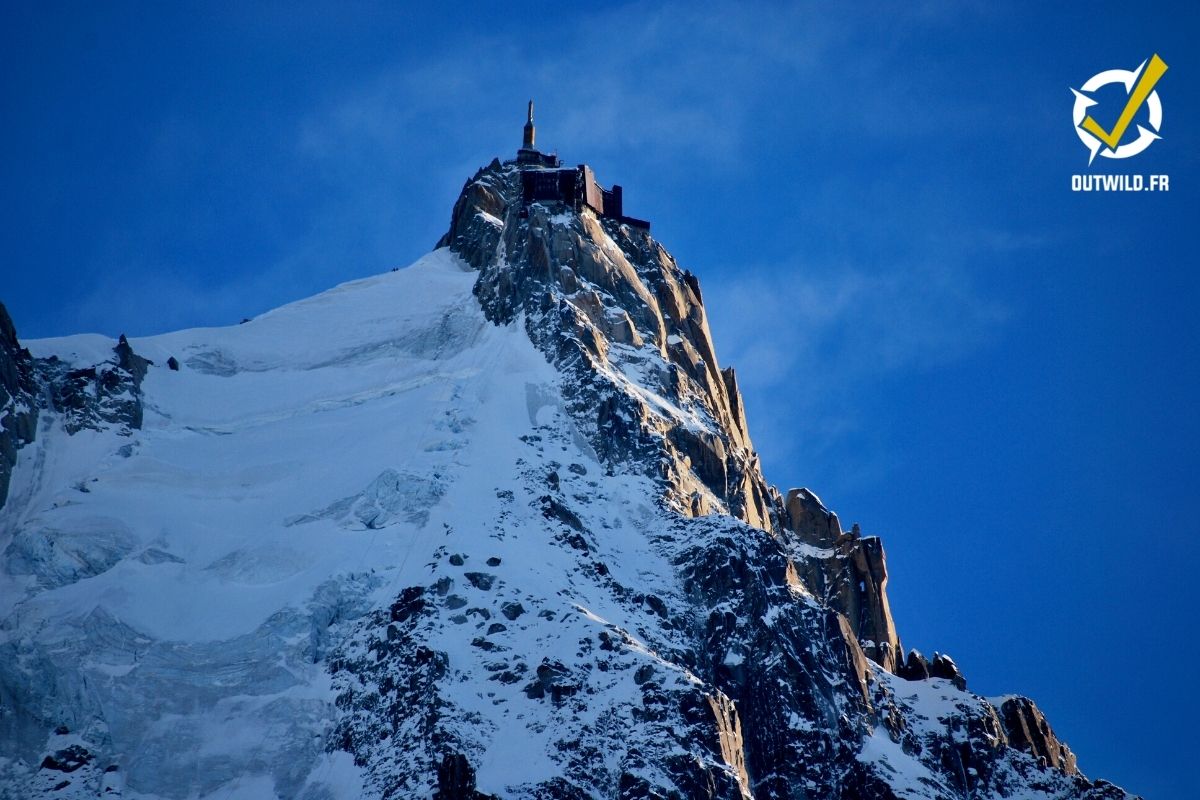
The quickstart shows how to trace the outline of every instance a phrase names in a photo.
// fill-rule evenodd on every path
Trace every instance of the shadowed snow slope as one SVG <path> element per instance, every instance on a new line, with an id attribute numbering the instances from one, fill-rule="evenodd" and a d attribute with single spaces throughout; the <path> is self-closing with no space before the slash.
<path id="1" fill-rule="evenodd" d="M 1018 697 L 991 702 L 970 693 L 950 658 L 904 657 L 886 601 L 887 572 L 879 539 L 842 532 L 836 518 L 806 489 L 780 495 L 760 474 L 732 371 L 718 368 L 698 284 L 645 232 L 576 208 L 520 203 L 520 169 L 495 162 L 467 183 L 442 246 L 407 269 L 351 283 L 231 328 L 197 329 L 119 343 L 94 335 L 0 347 L 6 413 L 24 427 L 0 427 L 15 462 L 0 519 L 0 797 L 253 798 L 533 798 L 1126 797 L 1117 787 L 1085 779 L 1033 704 Z"/>

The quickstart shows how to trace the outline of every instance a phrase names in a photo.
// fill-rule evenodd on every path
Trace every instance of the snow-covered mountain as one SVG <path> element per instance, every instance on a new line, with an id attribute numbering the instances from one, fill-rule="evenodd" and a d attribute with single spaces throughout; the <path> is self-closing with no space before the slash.
<path id="1" fill-rule="evenodd" d="M 408 268 L 350 283 L 230 328 L 198 329 L 120 342 L 92 335 L 19 343 L 7 314 L 0 313 L 0 790 L 2 798 L 695 798 L 1127 798 L 1115 785 L 1087 780 L 1031 700 L 974 696 L 951 659 L 904 652 L 887 604 L 887 566 L 879 539 L 845 530 L 812 491 L 777 492 L 760 473 L 733 371 L 719 369 L 698 283 L 640 226 L 579 204 L 525 201 L 522 174 L 541 165 L 494 162 L 466 183 L 441 246 Z"/>

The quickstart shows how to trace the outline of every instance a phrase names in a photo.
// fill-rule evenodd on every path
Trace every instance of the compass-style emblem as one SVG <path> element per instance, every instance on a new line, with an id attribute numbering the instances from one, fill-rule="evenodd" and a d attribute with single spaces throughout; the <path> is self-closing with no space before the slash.
<path id="1" fill-rule="evenodd" d="M 1075 97 L 1073 121 L 1077 135 L 1090 152 L 1089 166 L 1098 153 L 1105 158 L 1124 159 L 1141 153 L 1154 141 L 1160 138 L 1159 132 L 1162 122 L 1162 103 L 1154 86 L 1168 69 L 1166 63 L 1156 54 L 1133 70 L 1111 69 L 1098 73 L 1086 81 L 1079 90 L 1071 89 Z M 1107 130 L 1099 124 L 1087 109 L 1100 104 L 1089 95 L 1105 86 L 1120 82 L 1125 88 L 1129 98 L 1112 128 Z M 1139 124 L 1135 126 L 1138 134 L 1136 138 L 1127 136 L 1131 124 L 1143 105 L 1147 108 L 1147 127 Z"/>

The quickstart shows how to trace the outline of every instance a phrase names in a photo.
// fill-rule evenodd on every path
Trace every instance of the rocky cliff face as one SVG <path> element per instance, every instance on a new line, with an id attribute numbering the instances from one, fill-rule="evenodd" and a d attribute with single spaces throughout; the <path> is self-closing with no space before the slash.
<path id="1" fill-rule="evenodd" d="M 19 347 L 9 324 L 0 330 L 0 380 L 13 413 L 4 417 L 15 491 L 0 515 L 0 798 L 110 796 L 344 798 L 758 798 L 1127 798 L 1119 788 L 1086 779 L 1031 700 L 974 696 L 951 657 L 903 651 L 887 600 L 888 571 L 880 539 L 850 530 L 808 489 L 779 492 L 761 475 L 733 370 L 719 367 L 699 284 L 646 231 L 572 207 L 521 201 L 519 167 L 494 161 L 465 184 L 441 247 L 409 269 L 342 286 L 233 328 L 187 331 L 132 342 L 83 337 Z"/>
<path id="2" fill-rule="evenodd" d="M 997 707 L 999 715 L 1010 744 L 1023 750 L 1038 758 L 1040 763 L 1059 769 L 1069 774 L 1077 773 L 1076 758 L 1067 745 L 1056 737 L 1042 712 L 1031 699 L 1023 697 L 1009 697 L 1002 700 Z"/>
<path id="3" fill-rule="evenodd" d="M 637 465 L 662 482 L 667 505 L 691 517 L 724 512 L 764 530 L 778 529 L 782 501 L 763 478 L 747 430 L 744 410 L 733 370 L 719 368 L 696 276 L 680 269 L 671 255 L 644 230 L 546 204 L 520 203 L 519 169 L 496 162 L 468 182 L 454 209 L 451 227 L 439 244 L 448 245 L 481 273 L 474 290 L 489 320 L 503 325 L 521 315 L 530 338 L 567 376 L 577 420 L 586 425 L 592 446 L 614 465 Z M 651 394 L 666 398 L 681 414 L 664 413 L 654 407 Z"/>
<path id="4" fill-rule="evenodd" d="M 609 470 L 641 469 L 658 484 L 665 507 L 697 520 L 731 517 L 770 534 L 765 540 L 734 533 L 674 558 L 693 605 L 684 618 L 712 608 L 704 625 L 690 625 L 696 649 L 684 659 L 717 698 L 714 708 L 718 729 L 737 715 L 737 757 L 722 756 L 739 778 L 739 792 L 757 797 L 902 795 L 914 788 L 895 786 L 863 756 L 862 741 L 886 729 L 888 738 L 930 770 L 926 784 L 955 795 L 1005 791 L 1024 780 L 1031 788 L 1088 795 L 1108 792 L 1077 778 L 1071 752 L 1055 738 L 1037 708 L 1026 698 L 1009 699 L 998 709 L 980 698 L 954 704 L 955 713 L 937 720 L 947 728 L 914 736 L 912 717 L 929 722 L 900 698 L 907 689 L 883 673 L 965 691 L 966 683 L 951 658 L 937 653 L 931 663 L 915 651 L 905 658 L 887 600 L 887 565 L 880 539 L 842 530 L 838 518 L 808 489 L 791 489 L 785 498 L 764 479 L 751 443 L 733 370 L 719 368 L 698 283 L 644 230 L 559 204 L 521 203 L 518 166 L 494 162 L 466 183 L 441 246 L 448 246 L 481 273 L 474 290 L 488 318 L 499 325 L 521 319 L 530 338 L 562 373 L 571 416 Z M 1028 754 L 1055 772 L 1036 777 L 1014 751 Z M 828 778 L 831 761 L 846 769 L 836 782 Z M 786 625 L 758 623 L 777 614 L 786 616 Z M 824 651 L 813 661 L 813 641 L 824 641 Z"/>
<path id="5" fill-rule="evenodd" d="M 862 538 L 857 525 L 849 533 L 843 533 L 836 515 L 828 510 L 814 494 L 806 489 L 793 489 L 788 492 L 784 508 L 784 526 L 793 536 L 787 538 L 801 580 L 822 602 L 845 616 L 868 657 L 888 671 L 896 672 L 902 653 L 886 594 L 888 576 L 884 551 L 879 537 Z"/>
<path id="6" fill-rule="evenodd" d="M 69 435 L 83 430 L 99 430 L 114 427 L 127 436 L 142 425 L 143 413 L 141 398 L 141 384 L 151 363 L 134 352 L 125 336 L 121 335 L 112 350 L 112 357 L 99 363 L 83 366 L 69 365 L 55 356 L 48 357 L 39 367 L 53 407 L 61 413 L 64 427 Z"/>
<path id="7" fill-rule="evenodd" d="M 454 209 L 450 229 L 438 245 L 448 245 L 481 273 L 474 290 L 490 320 L 503 324 L 521 315 L 529 337 L 568 378 L 564 383 L 574 399 L 574 418 L 589 431 L 592 446 L 617 469 L 640 468 L 661 483 L 665 504 L 687 515 L 727 514 L 771 533 L 788 547 L 803 586 L 846 618 L 871 659 L 893 673 L 902 654 L 886 595 L 887 569 L 880 539 L 842 532 L 838 518 L 808 489 L 791 489 L 785 501 L 763 476 L 747 430 L 745 414 L 733 369 L 719 368 L 697 278 L 685 270 L 644 230 L 557 205 L 520 202 L 520 169 L 495 162 L 468 181 Z M 684 414 L 663 414 L 651 398 L 662 397 Z M 627 391 L 633 374 L 644 393 Z"/>
<path id="8" fill-rule="evenodd" d="M 16 462 L 18 448 L 35 440 L 38 405 L 32 357 L 28 351 L 20 347 L 14 326 L 5 307 L 0 303 L 0 509 L 6 502 L 12 469 Z"/>
<path id="9" fill-rule="evenodd" d="M 40 409 L 45 407 L 61 413 L 63 426 L 69 435 L 84 429 L 98 430 L 115 426 L 127 435 L 142 424 L 141 383 L 151 362 L 134 353 L 125 336 L 121 335 L 108 360 L 84 366 L 70 365 L 55 356 L 38 360 L 19 344 L 15 328 L 4 306 L 0 303 L 0 509 L 7 500 L 10 481 L 18 450 L 34 441 Z"/>

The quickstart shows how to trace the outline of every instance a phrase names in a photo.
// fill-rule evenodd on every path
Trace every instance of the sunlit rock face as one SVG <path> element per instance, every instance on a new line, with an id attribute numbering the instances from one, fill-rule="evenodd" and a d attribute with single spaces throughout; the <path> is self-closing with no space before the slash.
<path id="1" fill-rule="evenodd" d="M 719 367 L 696 276 L 684 271 L 648 231 L 557 204 L 521 203 L 519 168 L 494 162 L 467 183 L 453 213 L 450 231 L 441 239 L 481 273 L 473 289 L 490 321 L 505 325 L 521 315 L 530 338 L 569 379 L 579 422 L 588 426 L 592 447 L 618 465 L 643 467 L 663 484 L 665 501 L 673 508 L 692 517 L 720 511 L 767 531 L 779 528 L 781 498 L 764 480 L 748 434 L 744 410 L 733 370 Z"/>
<path id="2" fill-rule="evenodd" d="M 879 537 L 862 537 L 856 525 L 850 532 L 842 532 L 837 515 L 825 508 L 818 497 L 807 489 L 792 489 L 787 493 L 783 518 L 786 530 L 791 532 L 792 549 L 799 578 L 822 602 L 845 616 L 869 658 L 889 671 L 896 672 L 903 654 L 888 602 L 886 591 L 888 575 L 884 551 Z"/>
<path id="3" fill-rule="evenodd" d="M 1077 773 L 1076 758 L 1068 746 L 1055 735 L 1043 713 L 1032 700 L 1024 697 L 1014 696 L 1003 699 L 997 708 L 1010 744 L 1028 752 L 1046 764 L 1068 773 Z"/>
<path id="4" fill-rule="evenodd" d="M 86 336 L 19 344 L 10 324 L 0 324 L 3 465 L 12 464 L 8 501 L 0 511 L 0 798 L 523 798 L 1126 798 L 1119 788 L 1086 779 L 1031 700 L 974 696 L 950 657 L 903 653 L 886 597 L 888 571 L 880 539 L 847 530 L 811 490 L 776 491 L 761 475 L 733 370 L 719 367 L 699 285 L 644 228 L 563 203 L 522 201 L 520 165 L 495 161 L 466 183 L 440 247 L 407 269 L 347 284 L 240 324 L 126 341 Z"/>

